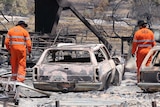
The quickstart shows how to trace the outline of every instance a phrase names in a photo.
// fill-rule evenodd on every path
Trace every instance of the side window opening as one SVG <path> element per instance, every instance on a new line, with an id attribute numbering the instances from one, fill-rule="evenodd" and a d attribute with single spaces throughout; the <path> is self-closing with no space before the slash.
<path id="1" fill-rule="evenodd" d="M 103 62 L 101 61 L 105 60 L 105 58 L 103 54 L 100 49 L 94 52 L 97 62 Z"/>
<path id="2" fill-rule="evenodd" d="M 102 49 L 107 59 L 110 59 L 111 58 L 109 54 L 109 53 L 105 47 L 102 47 Z"/>
<path id="3" fill-rule="evenodd" d="M 84 63 L 92 61 L 90 59 L 90 55 L 88 51 L 80 50 L 52 50 L 48 51 L 48 52 L 45 58 L 44 59 L 44 63 L 49 63 L 60 62 L 75 63 Z"/>

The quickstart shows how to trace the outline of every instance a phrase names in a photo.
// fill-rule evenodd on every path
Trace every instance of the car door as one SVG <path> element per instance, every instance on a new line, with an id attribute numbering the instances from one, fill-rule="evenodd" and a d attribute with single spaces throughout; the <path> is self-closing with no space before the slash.
<path id="1" fill-rule="evenodd" d="M 115 64 L 114 66 L 114 62 L 111 58 L 110 56 L 106 51 L 105 53 L 105 49 L 101 48 L 99 49 L 94 52 L 96 60 L 97 60 L 97 66 L 99 70 L 99 74 L 101 82 L 102 80 L 103 82 L 105 78 L 106 80 L 110 74 L 112 74 L 113 69 L 114 71 Z M 112 78 L 112 75 L 111 76 Z"/>

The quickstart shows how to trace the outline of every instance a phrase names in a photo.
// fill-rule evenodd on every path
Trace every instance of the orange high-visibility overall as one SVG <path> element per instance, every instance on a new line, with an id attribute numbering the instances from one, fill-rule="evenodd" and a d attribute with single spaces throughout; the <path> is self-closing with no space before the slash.
<path id="1" fill-rule="evenodd" d="M 5 45 L 7 49 L 10 53 L 11 55 L 10 60 L 12 68 L 12 79 L 15 80 L 20 81 L 18 82 L 23 82 L 25 80 L 26 72 L 26 64 L 27 50 L 30 54 L 31 50 L 31 41 L 29 33 L 22 27 L 18 25 L 14 27 L 9 30 L 6 36 L 5 41 Z"/>
<path id="2" fill-rule="evenodd" d="M 149 51 L 152 47 L 156 45 L 156 43 L 154 39 L 154 35 L 152 31 L 147 28 L 142 28 L 138 30 L 135 34 L 133 39 L 132 48 L 132 54 L 135 54 L 136 52 L 136 56 L 137 72 L 137 80 L 139 83 L 140 79 L 140 72 L 139 70 L 142 62 Z M 148 59 L 148 63 L 145 65 L 149 65 L 150 61 Z"/>

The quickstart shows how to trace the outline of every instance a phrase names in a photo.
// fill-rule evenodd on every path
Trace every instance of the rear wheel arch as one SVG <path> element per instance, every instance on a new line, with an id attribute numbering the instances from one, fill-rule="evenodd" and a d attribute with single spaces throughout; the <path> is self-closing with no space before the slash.
<path id="1" fill-rule="evenodd" d="M 103 88 L 104 90 L 108 89 L 111 84 L 112 75 L 111 71 L 109 72 L 108 72 L 105 79 L 104 78 L 104 83 Z"/>
<path id="2" fill-rule="evenodd" d="M 122 72 L 119 72 L 116 68 L 115 75 L 113 82 L 114 85 L 119 86 L 120 85 L 122 80 L 122 75 L 124 75 L 120 73 Z"/>

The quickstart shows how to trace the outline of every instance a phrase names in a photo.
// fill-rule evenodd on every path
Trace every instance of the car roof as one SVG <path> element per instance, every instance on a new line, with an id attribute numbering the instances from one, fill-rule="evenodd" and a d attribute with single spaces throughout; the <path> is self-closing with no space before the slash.
<path id="1" fill-rule="evenodd" d="M 49 49 L 63 49 L 67 50 L 65 49 L 69 50 L 67 49 L 73 50 L 71 49 L 76 50 L 85 50 L 83 49 L 87 50 L 91 49 L 95 50 L 100 49 L 98 48 L 105 46 L 102 44 L 83 44 L 69 43 L 60 43 L 55 46 L 50 47 Z"/>

